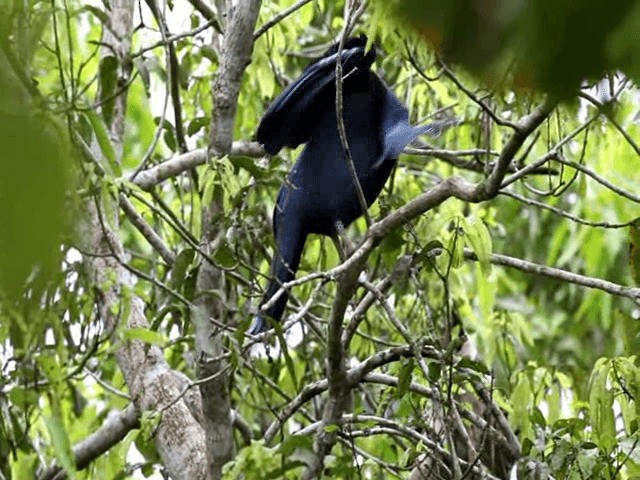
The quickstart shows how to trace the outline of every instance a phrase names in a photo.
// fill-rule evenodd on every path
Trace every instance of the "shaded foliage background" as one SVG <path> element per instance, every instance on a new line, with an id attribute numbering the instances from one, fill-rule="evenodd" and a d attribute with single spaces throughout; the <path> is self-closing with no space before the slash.
<path id="1" fill-rule="evenodd" d="M 107 48 L 104 33 L 118 19 L 116 5 L 63 1 L 15 1 L 0 12 L 0 225 L 0 478 L 140 478 L 144 476 L 187 478 L 188 462 L 206 465 L 211 478 L 311 478 L 322 475 L 343 478 L 506 478 L 513 467 L 525 478 L 638 478 L 639 294 L 630 266 L 638 265 L 636 217 L 640 217 L 639 98 L 632 33 L 640 15 L 637 1 L 607 6 L 605 23 L 598 8 L 583 10 L 587 2 L 553 2 L 556 23 L 544 23 L 551 2 L 523 2 L 516 23 L 490 29 L 492 9 L 481 15 L 484 2 L 405 3 L 418 32 L 402 29 L 385 6 L 323 1 L 274 1 L 261 4 L 251 57 L 241 82 L 230 149 L 219 151 L 214 124 L 225 108 L 222 82 L 235 39 L 223 35 L 251 4 L 241 1 L 235 11 L 223 2 L 135 3 L 131 52 Z M 461 124 L 406 151 L 371 213 L 379 228 L 358 221 L 346 232 L 357 254 L 342 266 L 329 239 L 309 238 L 282 331 L 253 339 L 244 334 L 264 288 L 273 246 L 270 221 L 276 193 L 299 151 L 286 151 L 269 160 L 252 140 L 260 116 L 277 93 L 342 33 L 348 20 L 376 41 L 381 53 L 374 68 L 410 109 L 412 122 L 454 117 Z M 188 430 L 211 449 L 193 452 L 165 441 Z M 509 64 L 508 81 L 483 83 L 458 66 L 457 61 L 495 80 L 495 67 Z M 496 191 L 484 197 L 466 192 L 467 185 L 484 185 L 502 169 Z M 152 385 L 176 389 L 150 403 L 142 399 Z M 216 439 L 211 424 L 233 422 L 234 434 Z M 475 12 L 478 28 L 463 28 L 457 12 Z M 107 445 L 83 457 L 79 442 Z M 148 363 L 122 353 L 137 345 Z M 447 202 L 428 203 L 434 191 L 448 193 Z M 207 335 L 196 329 L 202 301 Z M 152 376 L 166 362 L 171 380 Z M 217 353 L 200 345 L 215 337 Z M 188 411 L 183 417 L 171 409 L 184 403 Z M 213 398 L 206 386 L 213 384 L 223 399 Z M 437 41 L 439 52 L 429 48 L 423 37 Z M 565 98 L 559 107 L 544 92 Z M 532 28 L 522 33 L 516 26 L 524 21 Z M 96 234 L 108 247 L 96 249 Z M 510 65 L 512 54 L 526 62 Z M 458 175 L 467 183 L 446 183 Z M 107 426 L 121 426 L 112 438 Z M 539 111 L 540 125 L 529 123 Z"/>

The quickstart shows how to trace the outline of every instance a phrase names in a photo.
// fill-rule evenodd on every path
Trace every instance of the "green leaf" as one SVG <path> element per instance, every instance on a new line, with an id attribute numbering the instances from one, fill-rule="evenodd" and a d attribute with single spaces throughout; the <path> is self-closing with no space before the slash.
<path id="1" fill-rule="evenodd" d="M 214 260 L 220 267 L 230 269 L 237 265 L 236 255 L 232 248 L 231 248 L 226 240 L 221 243 L 221 244 L 215 251 L 213 255 Z"/>
<path id="2" fill-rule="evenodd" d="M 415 360 L 412 358 L 410 358 L 403 363 L 403 364 L 398 375 L 398 386 L 396 396 L 401 397 L 405 395 L 409 388 L 412 378 L 412 373 L 415 367 Z"/>
<path id="3" fill-rule="evenodd" d="M 169 148 L 174 152 L 177 148 L 177 143 L 173 128 L 169 129 L 168 128 L 164 129 L 163 137 L 164 141 Z"/>
<path id="4" fill-rule="evenodd" d="M 286 437 L 280 445 L 279 450 L 284 456 L 288 456 L 296 450 L 301 449 L 311 451 L 313 451 L 313 436 L 295 435 L 290 436 Z"/>
<path id="5" fill-rule="evenodd" d="M 211 119 L 207 116 L 201 116 L 193 119 L 188 123 L 186 131 L 187 135 L 191 136 L 197 133 L 203 128 L 207 127 Z"/>
<path id="6" fill-rule="evenodd" d="M 457 364 L 457 368 L 466 368 L 474 371 L 484 375 L 489 375 L 489 370 L 485 364 L 481 362 L 472 359 L 468 357 L 462 357 Z"/>
<path id="7" fill-rule="evenodd" d="M 510 417 L 511 422 L 515 428 L 521 429 L 521 436 L 532 440 L 535 438 L 529 415 L 528 408 L 531 404 L 533 397 L 530 381 L 524 373 L 517 376 L 517 382 L 511 394 L 511 403 L 513 406 L 513 413 Z"/>
<path id="8" fill-rule="evenodd" d="M 387 268 L 392 268 L 401 254 L 401 250 L 405 244 L 403 237 L 403 233 L 401 229 L 397 229 L 385 236 L 380 245 L 380 250 L 384 263 Z"/>
<path id="9" fill-rule="evenodd" d="M 325 425 L 323 429 L 324 429 L 325 432 L 330 433 L 340 430 L 340 426 L 336 424 L 331 424 L 329 425 Z"/>
<path id="10" fill-rule="evenodd" d="M 119 62 L 115 55 L 115 52 L 110 51 L 107 55 L 101 57 L 100 61 L 99 76 L 99 90 L 100 97 L 102 118 L 107 125 L 111 125 L 115 118 L 115 113 L 116 99 L 118 95 L 118 78 Z"/>
<path id="11" fill-rule="evenodd" d="M 218 176 L 215 169 L 209 166 L 202 177 L 202 182 L 201 182 L 203 191 L 202 198 L 202 206 L 208 206 L 211 204 L 216 185 L 219 185 L 219 181 Z"/>
<path id="12" fill-rule="evenodd" d="M 147 64 L 144 58 L 137 58 L 133 59 L 133 63 L 139 75 L 139 77 L 142 81 L 147 95 L 150 95 L 150 73 L 148 67 L 147 69 Z"/>
<path id="13" fill-rule="evenodd" d="M 140 435 L 137 439 L 137 441 L 143 440 L 146 442 L 152 443 L 155 432 L 157 428 L 162 420 L 163 415 L 161 412 L 151 411 L 144 411 L 140 418 Z"/>
<path id="14" fill-rule="evenodd" d="M 108 23 L 108 15 L 102 10 L 96 7 L 92 6 L 84 6 L 80 8 L 80 12 L 84 11 L 88 11 L 92 13 L 99 19 L 101 23 L 106 24 Z"/>
<path id="15" fill-rule="evenodd" d="M 45 285 L 59 271 L 61 244 L 72 233 L 76 186 L 72 179 L 74 159 L 74 152 L 69 145 L 67 131 L 55 118 L 26 109 L 4 114 L 0 109 L 0 299 L 3 293 L 18 298 L 25 294 L 25 284 L 28 278 L 33 286 Z M 3 103 L 3 95 L 8 92 L 0 91 L 0 107 Z M 29 295 L 37 297 L 34 291 Z"/>
<path id="16" fill-rule="evenodd" d="M 629 263 L 633 281 L 636 286 L 640 286 L 640 218 L 633 221 L 629 228 L 630 246 L 629 255 Z"/>
<path id="17" fill-rule="evenodd" d="M 84 113 L 91 126 L 99 147 L 106 162 L 102 163 L 103 167 L 110 175 L 120 177 L 122 173 L 118 164 L 115 151 L 112 146 L 111 141 L 107 132 L 106 126 L 101 117 L 96 112 L 89 110 Z"/>
<path id="18" fill-rule="evenodd" d="M 71 478 L 75 478 L 76 472 L 75 459 L 73 455 L 70 441 L 66 430 L 61 420 L 57 417 L 45 416 L 44 421 L 52 443 L 57 460 L 59 464 Z"/>
<path id="19" fill-rule="evenodd" d="M 437 382 L 439 379 L 442 372 L 442 367 L 443 365 L 439 362 L 429 362 L 428 365 L 428 370 L 429 380 L 433 382 Z"/>
<path id="20" fill-rule="evenodd" d="M 164 334 L 140 327 L 128 329 L 123 333 L 123 338 L 130 341 L 137 340 L 147 344 L 158 345 L 164 345 L 167 343 L 167 339 L 165 338 Z"/>
<path id="21" fill-rule="evenodd" d="M 39 398 L 37 393 L 34 390 L 16 386 L 9 391 L 8 397 L 10 401 L 13 405 L 26 411 L 28 407 L 37 403 Z"/>
<path id="22" fill-rule="evenodd" d="M 477 290 L 480 312 L 484 321 L 489 322 L 494 314 L 494 309 L 496 298 L 497 287 L 494 275 L 487 274 L 482 267 L 482 263 L 478 263 L 476 266 Z"/>
<path id="23" fill-rule="evenodd" d="M 536 406 L 534 406 L 532 412 L 531 417 L 531 421 L 536 425 L 537 425 L 542 428 L 546 427 L 546 420 L 540 409 Z"/>
<path id="24" fill-rule="evenodd" d="M 257 164 L 255 159 L 247 157 L 241 156 L 233 156 L 228 158 L 231 163 L 236 169 L 241 168 L 248 172 L 257 179 L 263 179 L 266 175 L 266 171 L 262 167 Z"/>
<path id="25" fill-rule="evenodd" d="M 606 359 L 600 359 L 596 364 L 592 372 L 589 384 L 589 410 L 594 439 L 602 449 L 609 450 L 615 445 L 615 418 L 613 409 L 614 397 L 613 393 L 607 386 L 607 382 L 611 366 L 610 360 Z"/>
<path id="26" fill-rule="evenodd" d="M 187 270 L 191 265 L 195 257 L 195 250 L 189 247 L 181 250 L 175 258 L 171 271 L 171 277 L 170 286 L 174 288 L 180 287 L 185 281 L 187 277 Z"/>
<path id="27" fill-rule="evenodd" d="M 487 228 L 482 220 L 475 216 L 463 219 L 463 225 L 466 235 L 465 237 L 478 258 L 478 260 L 484 275 L 489 275 L 491 270 L 491 265 L 490 260 L 492 249 L 491 237 Z"/>
<path id="28" fill-rule="evenodd" d="M 267 98 L 271 98 L 274 96 L 275 88 L 275 80 L 273 74 L 265 74 L 261 75 L 257 75 L 257 79 L 259 87 L 259 91 L 262 97 Z"/>

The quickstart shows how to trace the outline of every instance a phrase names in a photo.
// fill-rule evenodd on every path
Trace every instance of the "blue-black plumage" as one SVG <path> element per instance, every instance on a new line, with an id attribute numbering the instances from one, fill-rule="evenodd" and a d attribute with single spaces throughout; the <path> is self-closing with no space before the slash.
<path id="1" fill-rule="evenodd" d="M 279 290 L 281 285 L 294 279 L 307 235 L 311 233 L 335 236 L 338 228 L 347 226 L 363 214 L 346 162 L 345 153 L 338 132 L 335 104 L 336 61 L 338 48 L 335 44 L 321 59 L 309 65 L 298 79 L 288 86 L 266 111 L 257 129 L 257 139 L 269 154 L 274 155 L 284 147 L 294 148 L 301 144 L 306 145 L 279 192 L 273 215 L 273 226 L 276 248 L 271 267 L 271 277 L 261 304 L 265 303 Z M 376 56 L 375 49 L 366 50 L 367 38 L 362 35 L 347 40 L 340 54 L 343 70 L 343 119 L 347 140 L 356 172 L 368 207 L 372 204 L 380 193 L 403 149 L 419 135 L 432 132 L 433 125 L 417 127 L 409 124 L 408 111 L 391 91 L 370 68 Z M 276 321 L 281 320 L 288 298 L 288 292 L 283 292 L 266 311 L 266 316 Z M 255 335 L 266 330 L 268 325 L 265 317 L 257 315 L 248 332 Z"/>

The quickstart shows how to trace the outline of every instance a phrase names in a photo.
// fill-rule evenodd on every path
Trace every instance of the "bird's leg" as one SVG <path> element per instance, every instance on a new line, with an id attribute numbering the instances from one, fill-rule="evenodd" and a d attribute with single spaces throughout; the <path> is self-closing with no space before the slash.
<path id="1" fill-rule="evenodd" d="M 338 253 L 341 262 L 344 262 L 350 255 L 353 250 L 353 248 L 348 239 L 345 233 L 344 225 L 339 221 L 334 222 L 334 228 L 331 237 L 334 244 Z"/>

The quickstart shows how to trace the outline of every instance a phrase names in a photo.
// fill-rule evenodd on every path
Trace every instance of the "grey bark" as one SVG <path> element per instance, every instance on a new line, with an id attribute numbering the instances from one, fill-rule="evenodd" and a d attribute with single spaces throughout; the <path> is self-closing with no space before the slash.
<path id="1" fill-rule="evenodd" d="M 180 394 L 179 386 L 159 347 L 134 340 L 119 339 L 121 331 L 131 328 L 150 328 L 145 316 L 143 300 L 132 294 L 135 279 L 124 267 L 124 250 L 115 230 L 118 226 L 118 215 L 111 213 L 117 211 L 118 199 L 89 199 L 86 208 L 86 220 L 80 231 L 86 251 L 91 252 L 85 259 L 94 284 L 99 291 L 99 315 L 107 333 L 112 336 L 112 341 L 117 347 L 115 354 L 119 367 L 122 371 L 133 401 L 139 412 L 150 411 L 162 415 L 154 435 L 155 444 L 164 466 L 173 479 L 205 479 L 204 434 L 182 399 L 176 400 Z M 114 91 L 127 84 L 131 73 L 131 65 L 126 59 L 130 51 L 134 3 L 124 0 L 112 0 L 107 11 L 109 21 L 104 30 L 101 53 L 99 99 L 110 98 Z M 122 92 L 111 100 L 102 102 L 100 111 L 105 121 L 114 150 L 121 157 L 128 92 L 123 87 Z M 98 145 L 92 145 L 93 155 L 100 156 Z"/>
<path id="2" fill-rule="evenodd" d="M 224 275 L 208 262 L 202 262 L 198 275 L 196 287 L 199 294 L 192 309 L 192 317 L 196 330 L 196 344 L 198 363 L 198 378 L 210 380 L 200 383 L 203 411 L 203 424 L 206 434 L 207 467 L 211 479 L 221 479 L 223 465 L 235 457 L 235 446 L 233 434 L 233 419 L 229 399 L 229 366 L 221 356 L 223 352 L 222 332 L 208 320 L 213 319 L 226 324 L 226 308 L 220 296 L 215 293 L 223 291 Z M 229 2 L 218 70 L 212 84 L 213 105 L 210 150 L 212 154 L 221 156 L 231 153 L 233 141 L 233 130 L 242 77 L 251 57 L 253 46 L 253 34 L 260 7 L 260 0 L 240 0 L 233 5 Z M 222 235 L 218 228 L 222 207 L 222 198 L 214 197 L 212 204 L 204 208 L 202 221 L 203 229 L 202 245 L 205 252 L 218 235 Z"/>

